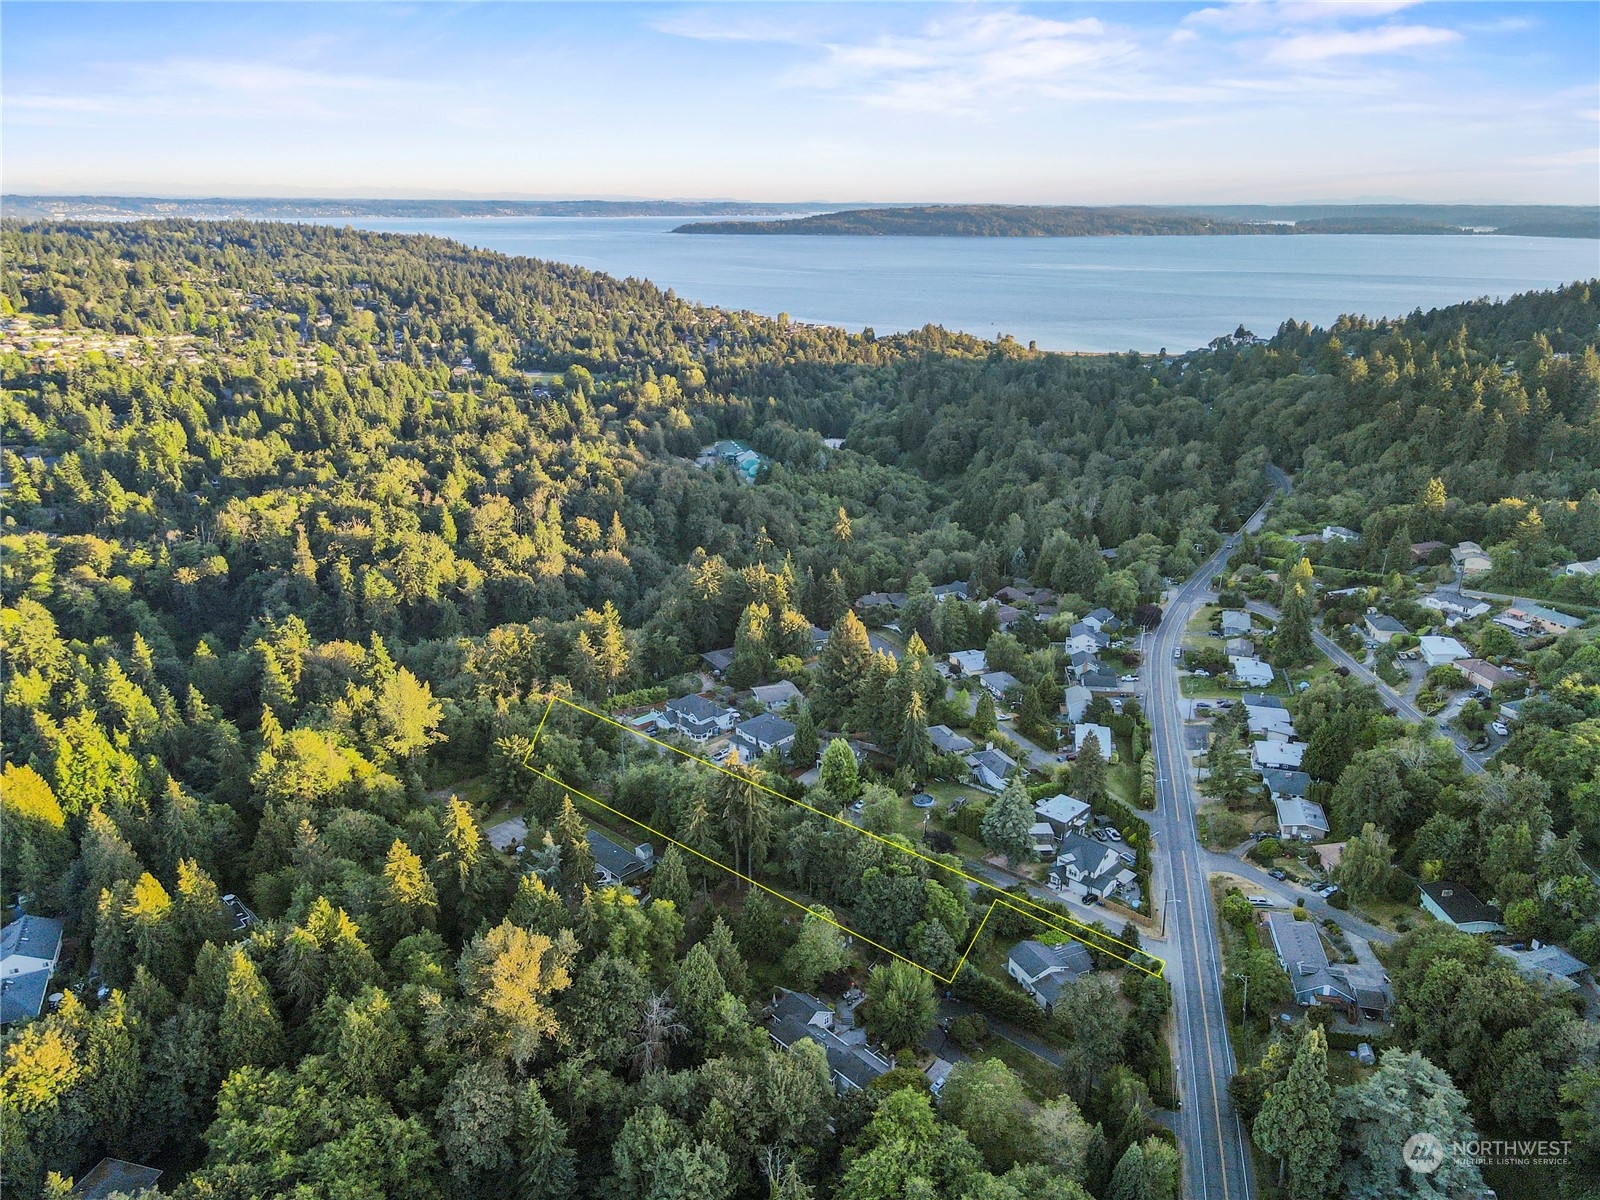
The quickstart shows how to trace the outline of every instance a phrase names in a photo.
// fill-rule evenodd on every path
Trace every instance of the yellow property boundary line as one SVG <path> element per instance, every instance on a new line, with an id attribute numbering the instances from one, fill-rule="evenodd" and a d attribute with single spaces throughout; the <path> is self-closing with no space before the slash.
<path id="1" fill-rule="evenodd" d="M 861 934 L 832 918 L 820 917 L 811 908 L 623 812 L 537 767 L 528 766 L 534 774 L 664 841 L 813 916 L 818 916 L 843 932 L 892 957 L 914 966 L 949 986 L 959 974 L 994 910 L 1000 906 L 1043 923 L 1054 931 L 1073 937 L 1089 948 L 1160 979 L 1164 975 L 1165 961 L 1100 930 L 1056 913 L 1024 897 L 1010 895 L 991 882 L 970 875 L 947 864 L 807 804 L 651 736 L 553 693 L 524 758 L 525 765 L 536 749 L 546 723 L 558 703 L 647 742 L 746 783 L 767 794 L 961 878 L 995 894 L 951 974 L 945 977 L 912 959 Z M 1155 962 L 1154 968 L 1139 959 Z"/>

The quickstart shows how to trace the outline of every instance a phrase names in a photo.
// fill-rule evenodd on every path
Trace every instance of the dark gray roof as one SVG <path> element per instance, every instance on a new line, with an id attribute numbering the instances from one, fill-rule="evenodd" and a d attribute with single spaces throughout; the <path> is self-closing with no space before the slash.
<path id="1" fill-rule="evenodd" d="M 1030 939 L 1017 943 L 1008 953 L 1008 959 L 1012 961 L 1030 977 L 1036 978 L 1046 971 L 1060 970 L 1070 979 L 1092 971 L 1092 963 L 1087 948 L 1082 942 L 1074 941 L 1053 945 Z"/>
<path id="2" fill-rule="evenodd" d="M 1373 628 L 1382 631 L 1400 633 L 1407 632 L 1405 626 L 1395 618 L 1386 614 L 1372 613 L 1366 616 L 1367 623 Z"/>
<path id="3" fill-rule="evenodd" d="M 1247 693 L 1242 696 L 1242 702 L 1246 708 L 1267 708 L 1283 710 L 1287 707 L 1280 698 L 1263 694 L 1253 694 Z"/>
<path id="4" fill-rule="evenodd" d="M 734 731 L 739 737 L 754 744 L 777 744 L 793 736 L 795 731 L 794 724 L 771 713 L 764 713 L 740 723 Z"/>
<path id="5" fill-rule="evenodd" d="M 964 580 L 951 583 L 936 585 L 931 588 L 931 594 L 936 597 L 955 596 L 964 600 L 968 595 L 968 585 Z"/>
<path id="6" fill-rule="evenodd" d="M 104 1200 L 115 1193 L 132 1193 L 154 1186 L 162 1174 L 162 1170 L 112 1158 L 104 1158 L 78 1181 L 71 1194 L 81 1200 Z"/>
<path id="7" fill-rule="evenodd" d="M 1305 772 L 1272 768 L 1265 768 L 1261 772 L 1268 789 L 1273 795 L 1303 798 L 1309 793 L 1310 777 Z"/>
<path id="8" fill-rule="evenodd" d="M 1346 980 L 1335 975 L 1330 971 L 1326 953 L 1313 921 L 1295 921 L 1293 914 L 1288 912 L 1272 912 L 1267 919 L 1276 952 L 1289 978 L 1296 998 L 1315 997 L 1336 998 L 1350 1003 L 1356 1000 L 1355 990 Z"/>
<path id="9" fill-rule="evenodd" d="M 1466 887 L 1453 881 L 1422 882 L 1421 889 L 1447 916 L 1456 925 L 1479 923 L 1502 924 L 1504 919 L 1498 909 L 1482 901 Z"/>
<path id="10" fill-rule="evenodd" d="M 0 930 L 0 960 L 15 954 L 54 960 L 59 953 L 64 925 L 61 920 L 25 914 Z"/>
<path id="11" fill-rule="evenodd" d="M 773 1038 L 781 1045 L 788 1047 L 803 1039 L 811 1040 L 823 1048 L 831 1071 L 862 1089 L 890 1069 L 889 1064 L 867 1048 L 865 1044 L 851 1045 L 825 1025 L 809 1023 L 813 1017 L 830 1012 L 830 1007 L 808 994 L 782 990 L 769 1011 L 768 1028 Z"/>
<path id="12" fill-rule="evenodd" d="M 594 857 L 597 867 L 602 867 L 625 882 L 650 870 L 650 864 L 604 835 L 594 830 L 587 830 L 585 835 Z"/>
<path id="13" fill-rule="evenodd" d="M 731 666 L 736 653 L 732 647 L 702 653 L 700 657 L 710 665 L 715 671 L 724 672 Z"/>
<path id="14" fill-rule="evenodd" d="M 47 970 L 36 970 L 0 978 L 0 1026 L 38 1016 L 43 1006 L 51 973 Z"/>
<path id="15" fill-rule="evenodd" d="M 722 706 L 701 695 L 693 694 L 668 701 L 666 706 L 669 711 L 681 714 L 693 720 L 701 722 L 713 721 L 724 711 Z"/>

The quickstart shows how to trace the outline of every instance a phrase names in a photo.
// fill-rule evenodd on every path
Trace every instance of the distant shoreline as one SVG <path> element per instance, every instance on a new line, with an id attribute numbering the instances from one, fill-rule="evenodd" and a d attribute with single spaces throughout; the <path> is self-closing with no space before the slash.
<path id="1" fill-rule="evenodd" d="M 1215 208 L 1080 207 L 973 205 L 864 208 L 772 220 L 690 221 L 672 231 L 680 234 L 753 236 L 960 237 L 1271 236 L 1340 235 L 1510 236 L 1600 238 L 1600 207 L 1375 205 L 1367 206 L 1223 206 Z"/>

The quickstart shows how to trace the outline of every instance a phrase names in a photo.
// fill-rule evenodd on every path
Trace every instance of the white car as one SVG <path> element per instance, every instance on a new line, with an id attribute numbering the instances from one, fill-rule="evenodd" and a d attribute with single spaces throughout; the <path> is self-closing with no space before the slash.
<path id="1" fill-rule="evenodd" d="M 1192 673 L 1197 677 L 1204 677 L 1209 678 L 1211 673 L 1207 670 L 1198 668 Z"/>
<path id="2" fill-rule="evenodd" d="M 1490 724 L 1490 729 L 1497 735 L 1503 737 L 1509 736 L 1509 727 L 1502 721 L 1497 721 Z"/>
<path id="3" fill-rule="evenodd" d="M 1107 828 L 1105 831 L 1107 837 L 1114 842 L 1122 842 L 1122 836 L 1119 831 L 1113 828 Z"/>
<path id="4" fill-rule="evenodd" d="M 1137 682 L 1137 674 L 1125 674 L 1120 677 L 1120 681 L 1126 683 Z"/>

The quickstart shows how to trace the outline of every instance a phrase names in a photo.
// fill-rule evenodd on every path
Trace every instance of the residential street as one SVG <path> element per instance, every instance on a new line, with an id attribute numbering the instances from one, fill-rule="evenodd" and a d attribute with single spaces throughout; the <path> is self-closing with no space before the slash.
<path id="1" fill-rule="evenodd" d="M 1212 577 L 1221 569 L 1229 550 L 1226 544 L 1171 596 L 1161 625 L 1149 640 L 1150 652 L 1140 672 L 1147 696 L 1157 776 L 1157 808 L 1149 818 L 1156 843 L 1154 888 L 1157 905 L 1165 907 L 1167 977 L 1173 989 L 1176 1041 L 1174 1051 L 1183 1106 L 1173 1122 L 1183 1148 L 1186 1177 L 1184 1194 L 1204 1200 L 1251 1200 L 1253 1185 L 1247 1135 L 1226 1091 L 1234 1066 L 1222 1004 L 1221 954 L 1206 878 L 1213 869 L 1239 870 L 1238 861 L 1211 854 L 1199 846 L 1193 817 L 1198 801 L 1183 731 L 1184 713 L 1174 652 L 1181 645 L 1187 623 L 1206 598 Z M 1249 531 L 1258 528 L 1265 514 L 1265 504 L 1246 524 Z"/>

